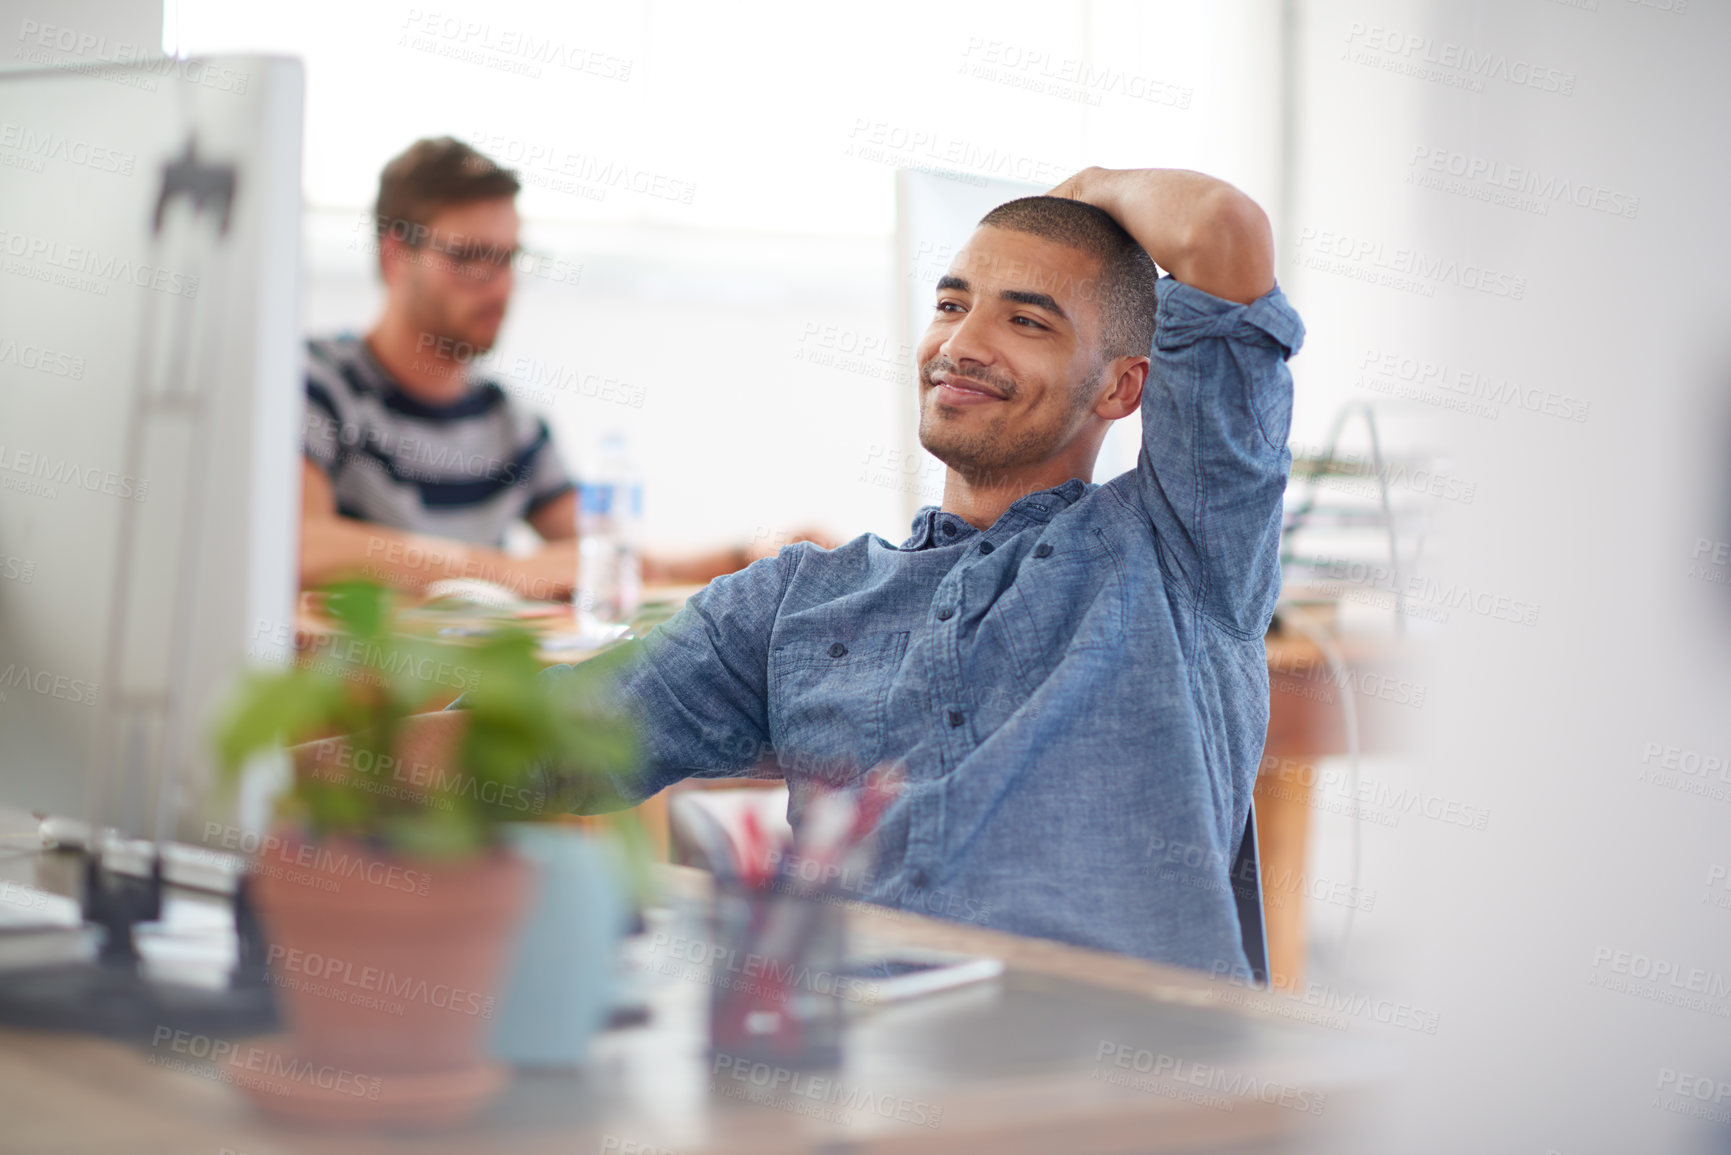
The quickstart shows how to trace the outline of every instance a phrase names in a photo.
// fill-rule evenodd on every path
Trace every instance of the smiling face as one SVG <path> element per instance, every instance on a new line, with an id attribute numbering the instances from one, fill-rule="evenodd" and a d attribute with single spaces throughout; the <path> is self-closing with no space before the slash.
<path id="1" fill-rule="evenodd" d="M 994 485 L 1013 484 L 1016 476 L 1065 455 L 1086 452 L 1088 474 L 1110 418 L 1095 411 L 1112 382 L 1099 352 L 1102 320 L 1098 297 L 1100 261 L 1081 250 L 1023 232 L 985 226 L 977 229 L 937 286 L 934 316 L 915 350 L 919 373 L 920 441 L 929 452 L 969 481 Z"/>

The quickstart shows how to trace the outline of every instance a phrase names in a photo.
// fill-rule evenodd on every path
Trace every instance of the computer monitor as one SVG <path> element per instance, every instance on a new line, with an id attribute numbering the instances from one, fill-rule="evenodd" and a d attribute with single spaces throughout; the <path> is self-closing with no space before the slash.
<path id="1" fill-rule="evenodd" d="M 91 821 L 134 837 L 197 839 L 205 821 L 232 819 L 232 796 L 215 788 L 209 730 L 230 683 L 248 662 L 285 659 L 295 598 L 301 405 L 298 312 L 303 70 L 291 59 L 227 57 L 0 73 L 0 441 L 0 804 Z"/>

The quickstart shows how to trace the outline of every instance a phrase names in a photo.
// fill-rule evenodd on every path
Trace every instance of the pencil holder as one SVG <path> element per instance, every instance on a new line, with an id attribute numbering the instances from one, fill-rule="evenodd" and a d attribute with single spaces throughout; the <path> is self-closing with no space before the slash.
<path id="1" fill-rule="evenodd" d="M 717 885 L 712 917 L 711 1022 L 711 1056 L 729 1056 L 733 1062 L 765 1063 L 791 1070 L 837 1067 L 841 1062 L 842 1000 L 849 980 L 842 973 L 845 942 L 845 912 L 836 895 L 822 890 L 790 887 L 786 878 L 760 888 L 749 888 L 732 879 Z"/>

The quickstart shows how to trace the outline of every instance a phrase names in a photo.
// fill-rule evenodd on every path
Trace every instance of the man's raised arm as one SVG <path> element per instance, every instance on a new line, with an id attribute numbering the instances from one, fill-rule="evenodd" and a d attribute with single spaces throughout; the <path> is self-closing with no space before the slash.
<path id="1" fill-rule="evenodd" d="M 1157 304 L 1149 368 L 1140 400 L 1143 447 L 1128 487 L 1155 529 L 1163 572 L 1205 617 L 1242 638 L 1261 637 L 1278 594 L 1281 505 L 1290 465 L 1288 442 L 1293 386 L 1285 360 L 1303 343 L 1303 324 L 1275 283 L 1271 228 L 1260 207 L 1229 184 L 1194 172 L 1175 170 L 1108 170 L 1091 167 L 1052 190 L 1107 212 L 1168 274 L 1155 284 Z"/>
<path id="2" fill-rule="evenodd" d="M 1092 167 L 1077 173 L 1052 190 L 1049 195 L 1079 200 L 1106 211 L 1175 279 L 1227 301 L 1248 305 L 1275 286 L 1272 230 L 1265 213 L 1253 200 L 1228 183 L 1197 172 L 1173 169 L 1117 170 Z"/>

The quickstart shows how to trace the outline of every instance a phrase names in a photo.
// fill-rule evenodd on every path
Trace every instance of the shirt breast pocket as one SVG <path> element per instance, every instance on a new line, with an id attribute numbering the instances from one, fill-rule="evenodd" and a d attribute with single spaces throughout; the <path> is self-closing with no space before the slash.
<path id="1" fill-rule="evenodd" d="M 1071 535 L 1048 535 L 1022 559 L 1014 581 L 994 608 L 1019 673 L 1031 689 L 1042 683 L 1068 652 L 1091 649 L 1114 649 L 1125 645 L 1125 580 L 1119 555 L 1099 528 Z"/>
<path id="2" fill-rule="evenodd" d="M 771 651 L 769 718 L 771 739 L 785 774 L 811 776 L 837 784 L 851 783 L 881 759 L 887 738 L 887 699 L 908 643 L 908 631 L 849 635 L 841 631 L 829 633 L 805 632 L 777 644 Z"/>

